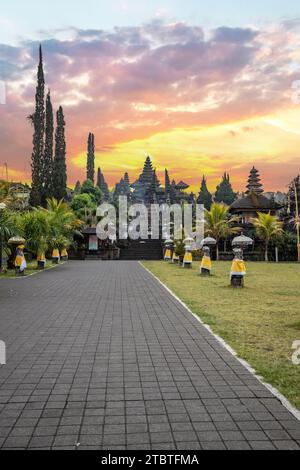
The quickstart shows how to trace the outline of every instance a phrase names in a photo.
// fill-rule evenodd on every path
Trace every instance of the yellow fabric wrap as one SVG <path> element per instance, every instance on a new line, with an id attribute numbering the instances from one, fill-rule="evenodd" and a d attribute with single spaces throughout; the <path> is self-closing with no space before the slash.
<path id="1" fill-rule="evenodd" d="M 53 249 L 52 256 L 54 258 L 59 258 L 59 250 L 57 249 Z"/>
<path id="2" fill-rule="evenodd" d="M 24 255 L 17 255 L 15 259 L 15 267 L 20 267 L 25 258 Z"/>
<path id="3" fill-rule="evenodd" d="M 173 260 L 179 260 L 179 257 L 174 251 L 173 256 Z"/>
<path id="4" fill-rule="evenodd" d="M 201 268 L 208 269 L 206 270 L 211 270 L 212 265 L 211 260 L 211 258 L 207 256 L 203 256 L 201 263 Z"/>
<path id="5" fill-rule="evenodd" d="M 165 259 L 171 259 L 172 258 L 171 254 L 171 250 L 170 249 L 166 249 L 165 254 Z"/>
<path id="6" fill-rule="evenodd" d="M 46 261 L 45 253 L 43 252 L 42 252 L 38 254 L 37 257 L 37 261 Z"/>
<path id="7" fill-rule="evenodd" d="M 184 263 L 191 263 L 192 261 L 192 253 L 190 252 L 186 252 L 184 258 Z"/>
<path id="8" fill-rule="evenodd" d="M 66 248 L 62 249 L 61 253 L 61 257 L 67 257 L 68 255 L 68 253 L 66 249 L 64 249 Z"/>
<path id="9" fill-rule="evenodd" d="M 246 273 L 246 266 L 243 260 L 233 260 L 231 268 L 231 275 L 245 275 Z"/>

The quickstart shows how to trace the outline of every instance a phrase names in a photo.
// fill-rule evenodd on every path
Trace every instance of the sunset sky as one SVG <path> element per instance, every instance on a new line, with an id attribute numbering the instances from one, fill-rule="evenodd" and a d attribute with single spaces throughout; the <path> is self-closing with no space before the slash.
<path id="1" fill-rule="evenodd" d="M 63 105 L 67 124 L 67 150 L 68 182 L 71 187 L 76 181 L 85 179 L 86 143 L 89 131 L 95 133 L 96 165 L 100 165 L 110 186 L 114 185 L 127 170 L 132 182 L 140 171 L 147 154 L 151 156 L 162 182 L 164 168 L 168 167 L 171 178 L 188 182 L 194 191 L 198 191 L 202 175 L 206 175 L 210 189 L 214 190 L 224 171 L 229 171 L 234 189 L 243 191 L 250 168 L 254 165 L 260 170 L 265 190 L 285 190 L 289 181 L 300 172 L 300 8 L 298 0 L 255 0 L 250 1 L 236 0 L 184 0 L 159 0 L 63 1 L 53 0 L 49 2 L 13 0 L 9 2 L 0 1 L 0 178 L 5 176 L 4 162 L 8 164 L 9 178 L 18 181 L 30 181 L 30 166 L 32 129 L 25 117 L 33 112 L 39 42 L 43 49 L 46 88 L 50 88 L 54 106 Z M 1 97 L 4 87 L 6 91 L 6 104 Z"/>

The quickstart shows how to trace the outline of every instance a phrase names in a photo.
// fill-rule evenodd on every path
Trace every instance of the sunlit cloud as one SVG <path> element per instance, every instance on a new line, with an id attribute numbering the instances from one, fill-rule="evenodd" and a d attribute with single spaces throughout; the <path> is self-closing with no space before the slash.
<path id="1" fill-rule="evenodd" d="M 300 142 L 299 119 L 299 107 L 292 102 L 292 82 L 300 78 L 299 27 L 285 23 L 271 25 L 263 30 L 256 27 L 238 28 L 220 27 L 208 32 L 199 26 L 190 25 L 183 22 L 168 22 L 160 17 L 149 23 L 138 26 L 116 28 L 112 31 L 72 29 L 43 32 L 41 41 L 43 46 L 46 82 L 51 91 L 54 107 L 63 104 L 66 116 L 69 184 L 85 177 L 86 140 L 88 132 L 95 132 L 97 161 L 112 187 L 127 170 L 132 180 L 138 175 L 146 154 L 151 154 L 160 177 L 167 166 L 172 177 L 183 179 L 196 191 L 199 186 L 202 174 L 206 174 L 212 190 L 224 171 L 229 171 L 236 189 L 243 189 L 249 168 L 254 164 L 260 168 L 264 178 L 266 189 L 284 189 L 289 180 L 299 171 L 298 151 Z M 1 161 L 8 161 L 12 176 L 29 181 L 32 130 L 26 116 L 33 111 L 38 41 L 26 41 L 18 46 L 0 45 L 0 58 L 7 91 L 7 104 L 0 107 Z"/>

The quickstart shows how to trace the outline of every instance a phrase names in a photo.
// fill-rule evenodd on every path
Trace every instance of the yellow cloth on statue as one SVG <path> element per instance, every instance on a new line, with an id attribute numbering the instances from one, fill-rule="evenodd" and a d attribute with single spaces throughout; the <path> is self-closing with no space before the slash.
<path id="1" fill-rule="evenodd" d="M 68 257 L 68 253 L 66 249 L 64 249 L 66 248 L 62 249 L 61 253 L 61 257 Z"/>
<path id="2" fill-rule="evenodd" d="M 211 258 L 207 256 L 203 256 L 201 263 L 201 268 L 209 270 L 211 270 L 212 265 L 211 260 Z"/>
<path id="3" fill-rule="evenodd" d="M 186 252 L 184 258 L 183 262 L 186 263 L 192 263 L 192 253 L 190 252 Z"/>
<path id="4" fill-rule="evenodd" d="M 231 268 L 231 276 L 234 275 L 245 275 L 246 273 L 246 266 L 243 260 L 233 260 Z"/>
<path id="5" fill-rule="evenodd" d="M 179 256 L 174 252 L 173 254 L 173 258 L 172 258 L 175 262 L 175 260 L 179 260 Z"/>
<path id="6" fill-rule="evenodd" d="M 170 249 L 166 249 L 165 253 L 165 257 L 164 258 L 169 260 L 170 259 L 172 258 L 171 254 L 171 250 Z"/>
<path id="7" fill-rule="evenodd" d="M 52 258 L 59 258 L 59 250 L 57 249 L 53 249 L 52 256 Z"/>

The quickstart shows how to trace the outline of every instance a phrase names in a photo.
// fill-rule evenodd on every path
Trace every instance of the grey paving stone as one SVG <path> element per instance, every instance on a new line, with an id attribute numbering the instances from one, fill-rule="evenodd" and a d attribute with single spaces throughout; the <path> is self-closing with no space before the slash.
<path id="1" fill-rule="evenodd" d="M 243 434 L 246 439 L 250 441 L 260 441 L 269 440 L 268 436 L 262 431 L 254 430 L 243 430 L 242 434 Z"/>
<path id="2" fill-rule="evenodd" d="M 274 445 L 269 441 L 249 441 L 249 443 L 250 447 L 254 450 L 274 450 L 276 449 Z"/>
<path id="3" fill-rule="evenodd" d="M 273 440 L 285 440 L 285 441 L 289 440 L 289 435 L 286 431 L 282 430 L 266 430 L 265 432 L 270 439 Z"/>
<path id="4" fill-rule="evenodd" d="M 77 434 L 73 434 L 73 435 L 57 435 L 54 441 L 53 446 L 58 446 L 62 447 L 65 446 L 69 446 L 76 445 L 78 441 L 78 438 Z"/>
<path id="5" fill-rule="evenodd" d="M 126 429 L 126 433 L 130 434 L 133 433 L 140 433 L 138 432 L 144 433 L 148 431 L 148 425 L 146 424 L 127 424 Z"/>
<path id="6" fill-rule="evenodd" d="M 170 442 L 166 442 L 164 443 L 154 443 L 151 448 L 152 450 L 156 451 L 160 451 L 160 450 L 164 451 L 169 450 L 176 450 L 177 448 L 175 444 Z"/>
<path id="7" fill-rule="evenodd" d="M 115 434 L 111 434 L 109 435 L 105 435 L 103 438 L 103 448 L 108 449 L 110 445 L 125 445 L 126 443 L 126 435 L 124 434 L 118 434 L 120 435 Z"/>
<path id="8" fill-rule="evenodd" d="M 38 448 L 45 447 L 50 448 L 53 442 L 54 438 L 54 436 L 36 436 L 31 439 L 29 443 L 29 448 L 34 448 L 34 447 Z"/>
<path id="9" fill-rule="evenodd" d="M 10 437 L 32 436 L 30 435 L 32 435 L 34 431 L 34 427 L 15 427 L 11 430 Z"/>
<path id="10" fill-rule="evenodd" d="M 197 441 L 193 442 L 192 441 L 190 442 L 177 442 L 176 445 L 176 449 L 179 450 L 187 450 L 191 451 L 196 450 L 200 450 L 202 449 L 201 446 Z"/>
<path id="11" fill-rule="evenodd" d="M 78 441 L 81 449 L 150 449 L 154 450 L 233 449 L 299 449 L 300 422 L 193 317 L 185 308 L 136 262 L 87 262 L 69 262 L 45 273 L 15 282 L 8 279 L 1 280 L 0 330 L 3 338 L 15 346 L 6 366 L 0 368 L 0 447 L 7 449 L 74 449 Z M 38 291 L 43 300 L 42 310 L 33 293 Z M 25 305 L 21 313 L 17 307 L 20 297 Z"/>
<path id="12" fill-rule="evenodd" d="M 296 442 L 289 440 L 283 441 L 285 440 L 282 440 L 278 441 L 272 441 L 277 450 L 299 450 L 300 448 L 299 444 L 296 443 Z"/>
<path id="13" fill-rule="evenodd" d="M 206 441 L 201 442 L 201 446 L 203 450 L 225 450 L 226 448 L 224 444 L 221 440 L 217 441 L 210 441 L 206 442 Z"/>
<path id="14" fill-rule="evenodd" d="M 8 437 L 4 442 L 3 448 L 26 448 L 30 440 L 30 437 L 28 436 L 24 436 L 20 437 Z"/>
<path id="15" fill-rule="evenodd" d="M 197 441 L 197 436 L 195 432 L 193 431 L 174 431 L 173 434 L 174 438 L 176 442 L 189 442 Z"/>
<path id="16" fill-rule="evenodd" d="M 238 431 L 222 430 L 223 431 L 219 431 L 219 433 L 223 441 L 239 441 L 244 440 L 243 434 L 242 433 Z"/>
<path id="17" fill-rule="evenodd" d="M 85 446 L 96 446 L 99 448 L 102 442 L 102 436 L 98 435 L 88 434 L 83 434 L 85 435 L 80 435 L 79 439 L 78 437 L 78 442 L 80 443 L 80 447 Z"/>
<path id="18" fill-rule="evenodd" d="M 232 440 L 234 441 L 226 441 L 225 444 L 227 449 L 230 450 L 251 450 L 251 447 L 249 443 L 244 440 L 240 440 L 236 441 Z"/>

